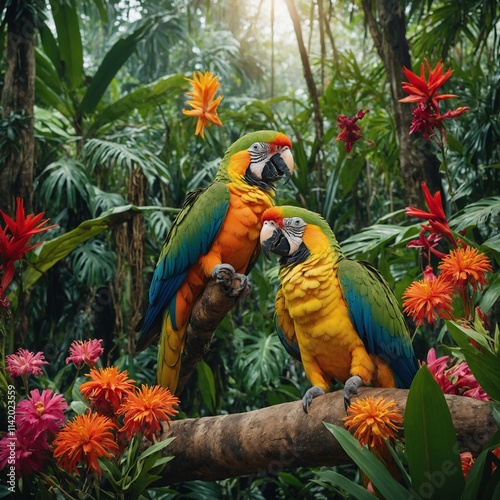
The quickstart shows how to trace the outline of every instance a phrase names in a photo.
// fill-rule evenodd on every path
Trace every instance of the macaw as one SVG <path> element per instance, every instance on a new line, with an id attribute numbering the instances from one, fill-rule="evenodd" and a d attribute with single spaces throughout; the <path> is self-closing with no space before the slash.
<path id="1" fill-rule="evenodd" d="M 408 329 L 398 303 L 390 287 L 380 272 L 367 262 L 351 260 L 345 257 L 329 225 L 320 215 L 302 208 L 290 206 L 274 206 L 263 213 L 260 241 L 263 253 L 269 258 L 271 252 L 280 256 L 279 286 L 275 301 L 275 322 L 278 335 L 288 353 L 302 362 L 306 376 L 312 385 L 302 399 L 303 410 L 307 413 L 313 399 L 327 391 L 334 379 L 344 384 L 343 394 L 345 407 L 349 406 L 351 397 L 361 385 L 408 388 L 418 368 Z"/>
<path id="2" fill-rule="evenodd" d="M 264 130 L 245 135 L 230 146 L 222 160 L 214 181 L 208 187 L 188 193 L 182 209 L 176 218 L 163 246 L 154 272 L 149 292 L 149 308 L 135 329 L 140 331 L 135 351 L 142 351 L 160 336 L 158 358 L 157 383 L 175 393 L 180 373 L 181 357 L 185 343 L 185 334 L 194 303 L 210 278 L 214 277 L 230 296 L 237 296 L 247 285 L 247 276 L 260 251 L 259 237 L 261 225 L 260 219 L 263 212 L 274 204 L 274 182 L 280 179 L 290 180 L 294 167 L 290 140 L 285 134 L 269 130 Z M 224 287 L 237 276 L 241 283 L 240 288 Z"/>

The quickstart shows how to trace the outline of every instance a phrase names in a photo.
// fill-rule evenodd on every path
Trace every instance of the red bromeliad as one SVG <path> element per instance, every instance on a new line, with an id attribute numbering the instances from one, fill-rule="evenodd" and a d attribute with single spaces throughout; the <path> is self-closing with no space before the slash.
<path id="1" fill-rule="evenodd" d="M 355 142 L 360 139 L 362 135 L 358 133 L 361 129 L 356 123 L 357 121 L 362 119 L 369 111 L 369 108 L 364 112 L 361 108 L 356 115 L 355 114 L 351 120 L 347 115 L 338 115 L 337 120 L 340 123 L 336 126 L 342 130 L 337 137 L 335 141 L 341 141 L 345 143 L 345 151 L 350 152 Z"/>
<path id="2" fill-rule="evenodd" d="M 443 139 L 446 139 L 446 132 L 443 123 L 444 119 L 456 118 L 470 109 L 469 107 L 460 107 L 454 110 L 450 110 L 441 115 L 439 104 L 441 100 L 457 97 L 455 94 L 439 94 L 437 90 L 451 77 L 453 70 L 449 69 L 443 74 L 444 64 L 440 60 L 432 70 L 426 58 L 421 65 L 420 70 L 420 76 L 403 66 L 403 71 L 409 82 L 402 82 L 402 89 L 410 95 L 400 100 L 402 102 L 417 103 L 416 107 L 413 111 L 413 119 L 410 130 L 410 134 L 414 132 L 419 132 L 425 139 L 432 140 L 436 130 L 439 130 Z M 428 77 L 426 78 L 426 70 L 427 69 Z"/>
<path id="3" fill-rule="evenodd" d="M 5 226 L 0 228 L 0 272 L 4 272 L 0 281 L 0 306 L 8 307 L 8 301 L 3 296 L 14 276 L 15 272 L 14 261 L 22 259 L 24 254 L 40 245 L 42 242 L 30 245 L 29 242 L 32 236 L 55 227 L 55 225 L 49 226 L 45 226 L 49 219 L 43 219 L 44 213 L 25 215 L 24 204 L 22 198 L 17 198 L 17 203 L 16 216 L 15 220 L 1 210 L 0 212 L 5 222 Z"/>

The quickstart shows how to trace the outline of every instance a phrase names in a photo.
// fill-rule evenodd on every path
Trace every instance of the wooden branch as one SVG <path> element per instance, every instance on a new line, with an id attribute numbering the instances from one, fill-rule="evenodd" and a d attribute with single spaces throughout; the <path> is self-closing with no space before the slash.
<path id="1" fill-rule="evenodd" d="M 187 381 L 204 355 L 208 352 L 214 332 L 226 314 L 235 306 L 237 302 L 245 297 L 248 293 L 251 287 L 249 283 L 236 297 L 228 297 L 214 279 L 210 279 L 200 297 L 196 301 L 186 333 L 186 341 L 181 360 L 181 368 L 178 385 L 175 392 L 179 396 Z M 233 283 L 233 288 L 238 288 L 240 285 L 240 281 L 237 277 Z"/>
<path id="2" fill-rule="evenodd" d="M 165 427 L 161 440 L 175 435 L 176 439 L 165 449 L 165 456 L 176 456 L 167 466 L 160 484 L 167 485 L 192 480 L 211 481 L 238 476 L 274 474 L 284 470 L 299 467 L 331 466 L 348 463 L 349 459 L 341 447 L 324 425 L 323 421 L 342 426 L 342 420 L 345 415 L 342 390 L 315 398 L 308 414 L 304 414 L 300 401 L 282 404 L 245 413 L 174 421 Z M 447 400 L 455 427 L 461 451 L 469 450 L 478 453 L 491 435 L 498 429 L 487 403 L 470 398 L 446 395 Z M 360 388 L 359 396 L 383 396 L 394 400 L 404 412 L 408 390 Z"/>

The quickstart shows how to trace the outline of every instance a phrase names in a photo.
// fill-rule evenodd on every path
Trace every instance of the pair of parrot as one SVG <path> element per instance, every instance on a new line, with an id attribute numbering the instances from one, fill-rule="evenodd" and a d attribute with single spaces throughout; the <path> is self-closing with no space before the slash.
<path id="1" fill-rule="evenodd" d="M 246 285 L 246 276 L 257 258 L 261 248 L 268 258 L 272 252 L 280 256 L 279 288 L 275 299 L 275 323 L 279 337 L 288 353 L 302 362 L 307 377 L 312 385 L 301 401 L 306 413 L 314 398 L 326 392 L 334 380 L 344 383 L 344 399 L 346 407 L 360 385 L 408 388 L 418 368 L 408 330 L 398 304 L 389 286 L 380 273 L 369 264 L 350 260 L 345 257 L 329 226 L 321 216 L 302 208 L 287 206 L 273 206 L 274 182 L 291 177 L 294 169 L 291 140 L 284 134 L 274 131 L 260 131 L 244 135 L 227 150 L 214 180 L 208 187 L 189 194 L 165 241 L 153 277 L 149 294 L 149 308 L 139 324 L 140 333 L 136 351 L 143 350 L 160 336 L 157 383 L 176 393 L 186 329 L 194 303 L 212 276 L 224 287 L 228 274 L 240 277 L 241 289 L 228 288 L 226 293 L 235 295 Z"/>

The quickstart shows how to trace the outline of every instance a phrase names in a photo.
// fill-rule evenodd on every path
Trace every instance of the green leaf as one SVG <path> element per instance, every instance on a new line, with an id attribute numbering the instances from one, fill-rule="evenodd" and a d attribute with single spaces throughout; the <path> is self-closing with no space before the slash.
<path id="1" fill-rule="evenodd" d="M 336 488 L 340 488 L 357 500 L 373 500 L 374 498 L 373 494 L 369 493 L 363 486 L 355 483 L 346 477 L 334 471 L 319 471 L 317 476 L 321 482 L 329 484 Z M 319 482 L 315 480 L 314 482 Z"/>
<path id="2" fill-rule="evenodd" d="M 484 348 L 480 350 L 471 345 L 469 338 L 476 339 L 479 333 L 471 329 L 464 328 L 452 321 L 446 321 L 446 325 L 449 333 L 459 346 L 462 353 L 474 376 L 480 385 L 493 400 L 500 401 L 500 358 L 488 348 Z"/>
<path id="3" fill-rule="evenodd" d="M 81 415 L 85 413 L 86 413 L 89 408 L 89 406 L 82 401 L 72 401 L 70 405 L 70 407 L 76 414 Z"/>
<path id="4" fill-rule="evenodd" d="M 124 119 L 134 110 L 138 110 L 142 112 L 155 108 L 167 95 L 171 94 L 177 99 L 179 94 L 187 89 L 187 84 L 183 74 L 163 77 L 152 83 L 147 85 L 141 85 L 123 97 L 114 102 L 97 113 L 89 129 L 89 134 L 118 119 Z"/>
<path id="5" fill-rule="evenodd" d="M 169 21 L 168 17 L 173 18 L 173 16 L 158 15 L 150 18 L 144 22 L 128 36 L 117 41 L 105 56 L 95 75 L 93 77 L 89 85 L 80 105 L 81 111 L 88 114 L 94 112 L 104 93 L 112 80 L 120 69 L 134 52 L 138 44 L 143 38 L 149 34 L 160 21 L 165 22 Z"/>
<path id="6" fill-rule="evenodd" d="M 462 472 L 459 450 L 450 412 L 443 393 L 427 367 L 423 365 L 417 373 L 410 388 L 406 406 L 404 422 L 406 450 L 413 490 L 420 496 L 444 499 L 454 499 L 459 498 L 464 488 L 464 480 Z"/>
<path id="7" fill-rule="evenodd" d="M 497 276 L 490 284 L 484 294 L 481 300 L 480 305 L 481 309 L 486 313 L 490 313 L 489 312 L 498 299 L 500 295 L 500 277 Z M 499 243 L 497 248 L 500 248 L 500 239 Z"/>
<path id="8" fill-rule="evenodd" d="M 171 437 L 154 444 L 149 447 L 143 452 L 141 454 L 138 459 L 139 460 L 143 460 L 155 453 L 159 451 L 160 451 L 171 443 L 175 438 L 176 437 Z"/>
<path id="9" fill-rule="evenodd" d="M 473 226 L 477 226 L 500 213 L 500 196 L 492 196 L 494 197 L 484 198 L 479 201 L 466 206 L 455 216 L 450 219 L 449 223 L 451 228 L 458 230 Z"/>
<path id="10" fill-rule="evenodd" d="M 59 63 L 63 74 L 69 85 L 70 89 L 74 90 L 80 87 L 83 83 L 83 51 L 82 42 L 80 34 L 79 15 L 75 0 L 50 0 L 52 15 L 56 27 L 60 59 Z"/>
<path id="11" fill-rule="evenodd" d="M 375 488 L 381 493 L 386 500 L 398 500 L 409 497 L 409 492 L 394 479 L 383 465 L 369 450 L 366 446 L 360 449 L 359 442 L 345 429 L 329 423 L 323 422 L 326 427 L 334 436 L 346 452 L 366 475 L 370 480 Z"/>
<path id="12" fill-rule="evenodd" d="M 81 244 L 109 228 L 126 220 L 129 213 L 158 210 L 163 208 L 157 207 L 138 207 L 134 205 L 127 205 L 114 208 L 103 214 L 100 217 L 82 222 L 77 228 L 61 236 L 45 242 L 35 250 L 37 257 L 29 262 L 29 266 L 23 274 L 23 287 L 25 291 L 31 288 L 40 278 L 47 271 Z M 178 209 L 163 209 L 164 210 L 172 211 L 176 212 Z"/>
<path id="13" fill-rule="evenodd" d="M 216 401 L 216 397 L 215 382 L 212 370 L 208 364 L 202 360 L 197 365 L 198 382 L 198 386 L 200 390 L 203 400 L 208 409 L 212 412 L 215 410 Z"/>

